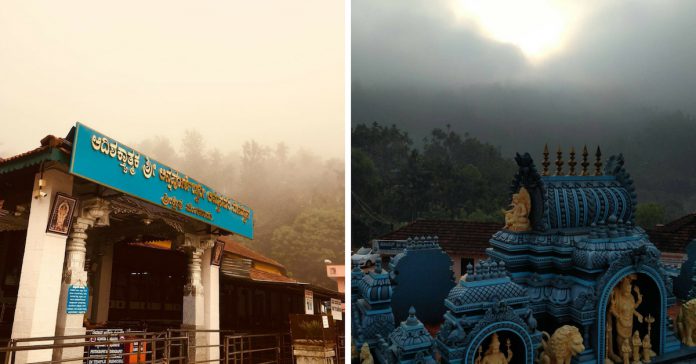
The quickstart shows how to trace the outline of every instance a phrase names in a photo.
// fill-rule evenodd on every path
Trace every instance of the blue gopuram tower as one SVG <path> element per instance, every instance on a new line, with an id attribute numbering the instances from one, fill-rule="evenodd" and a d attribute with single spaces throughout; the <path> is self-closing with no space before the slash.
<path id="1" fill-rule="evenodd" d="M 419 359 L 429 360 L 427 345 L 434 343 L 435 356 L 443 363 L 550 363 L 572 359 L 572 363 L 677 363 L 696 359 L 696 348 L 683 345 L 677 338 L 674 324 L 668 313 L 677 303 L 673 281 L 660 259 L 660 252 L 651 242 L 643 229 L 635 225 L 636 195 L 632 179 L 625 169 L 622 155 L 610 157 L 603 168 L 599 148 L 591 164 L 585 147 L 579 163 L 571 149 L 569 161 L 565 164 L 558 149 L 554 172 L 550 172 L 549 150 L 545 147 L 542 173 L 538 172 L 529 153 L 515 157 L 519 169 L 512 182 L 512 206 L 505 212 L 505 226 L 490 238 L 489 258 L 467 268 L 467 273 L 448 293 L 437 309 L 445 311 L 435 338 L 417 325 L 414 312 L 394 332 L 386 333 L 389 325 L 373 325 L 376 321 L 369 313 L 392 314 L 384 306 L 368 304 L 375 295 L 371 287 L 391 284 L 397 289 L 406 282 L 397 280 L 399 268 L 405 255 L 395 257 L 390 267 L 395 272 L 391 278 L 378 267 L 359 281 L 356 327 L 361 340 L 369 342 L 378 363 L 411 363 L 404 342 L 421 344 Z M 681 300 L 693 298 L 696 284 L 696 243 L 690 246 L 689 258 L 676 282 Z M 679 326 L 692 325 L 683 315 L 693 315 L 696 309 L 680 311 Z M 405 295 L 403 304 L 417 300 Z M 419 280 L 421 286 L 428 286 L 428 279 Z M 419 315 L 433 314 L 419 309 Z"/>
<path id="2" fill-rule="evenodd" d="M 680 342 L 676 339 L 667 310 L 677 302 L 672 290 L 672 283 L 659 259 L 661 253 L 649 240 L 644 230 L 634 225 L 636 197 L 632 180 L 624 168 L 624 161 L 621 155 L 610 158 L 602 171 L 598 147 L 593 171 L 588 170 L 587 152 L 585 148 L 579 174 L 575 170 L 575 154 L 572 150 L 567 172 L 563 171 L 562 155 L 559 148 L 555 173 L 549 173 L 548 148 L 544 151 L 543 173 L 539 175 L 529 154 L 515 156 L 519 168 L 512 185 L 514 208 L 506 212 L 506 227 L 494 235 L 486 254 L 505 263 L 513 281 L 527 290 L 532 310 L 539 322 L 540 329 L 551 333 L 561 325 L 573 325 L 581 330 L 585 350 L 574 359 L 580 363 L 621 362 L 621 346 L 627 339 L 632 348 L 632 336 L 636 331 L 641 339 L 649 334 L 652 350 L 659 356 L 680 350 Z M 520 211 L 526 210 L 527 216 L 514 213 L 515 208 L 524 204 Z"/>

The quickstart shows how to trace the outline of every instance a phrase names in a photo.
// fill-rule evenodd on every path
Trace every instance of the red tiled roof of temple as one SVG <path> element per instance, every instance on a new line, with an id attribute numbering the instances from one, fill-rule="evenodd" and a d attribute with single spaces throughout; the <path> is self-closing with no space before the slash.
<path id="1" fill-rule="evenodd" d="M 431 236 L 437 236 L 441 247 L 447 252 L 451 254 L 464 255 L 484 255 L 486 249 L 490 246 L 489 241 L 493 234 L 502 229 L 502 223 L 462 221 L 451 220 L 421 219 L 412 222 L 400 228 L 381 237 L 379 239 L 392 240 L 404 240 L 410 237 Z"/>
<path id="2" fill-rule="evenodd" d="M 253 260 L 269 264 L 277 267 L 284 271 L 286 270 L 285 266 L 280 263 L 237 242 L 233 241 L 231 237 L 227 236 L 223 236 L 218 238 L 221 241 L 225 242 L 224 251 Z"/>
<path id="3" fill-rule="evenodd" d="M 678 253 L 685 254 L 687 244 L 696 238 L 696 213 L 691 213 L 664 225 L 658 225 L 646 230 L 651 242 L 655 244 L 660 251 L 665 252 Z"/>
<path id="4" fill-rule="evenodd" d="M 294 283 L 300 283 L 300 282 L 287 276 L 275 274 L 261 270 L 253 268 L 251 268 L 249 272 L 249 276 L 252 280 L 259 281 L 271 282 Z"/>
<path id="5" fill-rule="evenodd" d="M 69 155 L 72 151 L 72 147 L 70 142 L 63 138 L 56 137 L 52 135 L 49 135 L 40 140 L 40 146 L 34 149 L 16 155 L 10 156 L 6 158 L 0 157 L 0 165 L 24 158 L 39 154 L 49 149 L 54 148 L 58 149 L 64 153 Z"/>

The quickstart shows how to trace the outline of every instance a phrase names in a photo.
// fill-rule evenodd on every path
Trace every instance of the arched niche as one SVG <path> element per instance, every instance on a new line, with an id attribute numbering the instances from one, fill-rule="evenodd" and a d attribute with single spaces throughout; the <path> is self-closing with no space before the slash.
<path id="1" fill-rule="evenodd" d="M 616 288 L 616 295 L 621 294 L 624 287 L 622 281 L 626 280 L 630 281 L 630 293 L 634 300 L 634 304 L 638 303 L 638 297 L 634 287 L 638 287 L 642 296 L 642 301 L 635 310 L 644 318 L 642 323 L 634 314 L 632 320 L 632 332 L 638 331 L 642 341 L 648 330 L 647 318 L 649 313 L 655 321 L 651 324 L 650 334 L 652 349 L 658 355 L 664 353 L 666 337 L 666 321 L 667 291 L 660 273 L 651 266 L 642 265 L 638 267 L 632 266 L 627 266 L 615 272 L 602 288 L 597 307 L 597 332 L 595 344 L 598 362 L 603 362 L 607 354 L 607 343 L 608 321 L 612 326 L 612 337 L 611 344 L 614 348 L 614 353 L 621 356 L 620 344 L 617 339 L 617 320 L 611 312 L 612 296 Z"/>
<path id="2" fill-rule="evenodd" d="M 510 340 L 510 349 L 513 354 L 510 364 L 519 363 L 534 363 L 534 349 L 531 336 L 528 334 L 527 329 L 514 322 L 508 321 L 502 321 L 488 325 L 478 332 L 472 339 L 467 347 L 465 355 L 465 363 L 474 364 L 479 354 L 479 347 L 483 349 L 481 355 L 482 359 L 489 348 L 494 334 L 497 334 L 500 345 L 500 351 L 507 356 L 507 340 Z"/>

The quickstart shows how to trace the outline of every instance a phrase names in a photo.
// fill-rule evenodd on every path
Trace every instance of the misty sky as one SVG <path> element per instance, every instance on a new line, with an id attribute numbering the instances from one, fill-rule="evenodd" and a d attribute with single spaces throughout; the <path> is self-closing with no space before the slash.
<path id="1" fill-rule="evenodd" d="M 495 83 L 505 84 L 552 85 L 629 95 L 645 106 L 696 112 L 696 1 L 598 0 L 580 1 L 558 0 L 487 0 L 392 0 L 388 1 L 354 0 L 352 4 L 352 76 L 354 83 L 364 88 L 407 88 L 436 89 Z"/>
<path id="2" fill-rule="evenodd" d="M 0 141 L 0 156 L 8 156 L 37 147 L 41 138 L 48 134 L 64 136 L 78 120 L 126 144 L 163 135 L 178 143 L 186 129 L 197 129 L 208 143 L 224 152 L 239 151 L 242 142 L 253 139 L 268 146 L 283 142 L 295 150 L 301 148 L 329 157 L 344 157 L 344 1 L 309 0 L 215 1 L 176 2 L 166 1 L 127 1 L 109 2 L 79 0 L 75 1 L 5 1 L 0 16 L 0 122 L 3 132 Z"/>

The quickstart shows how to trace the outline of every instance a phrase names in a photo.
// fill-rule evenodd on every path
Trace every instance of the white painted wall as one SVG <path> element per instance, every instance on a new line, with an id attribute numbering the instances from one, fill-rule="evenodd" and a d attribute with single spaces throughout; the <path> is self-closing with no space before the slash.
<path id="1" fill-rule="evenodd" d="M 51 205 L 57 192 L 72 194 L 73 178 L 66 173 L 55 169 L 45 170 L 43 177 L 47 185 L 41 188 L 48 196 L 31 200 L 30 213 L 16 308 L 11 338 L 18 338 L 54 336 L 56 328 L 56 323 L 67 237 L 45 232 L 49 218 Z M 16 363 L 21 363 L 51 360 L 52 351 L 48 349 L 19 352 L 16 357 Z M 34 185 L 34 190 L 38 190 L 38 180 L 40 176 L 36 175 Z"/>

